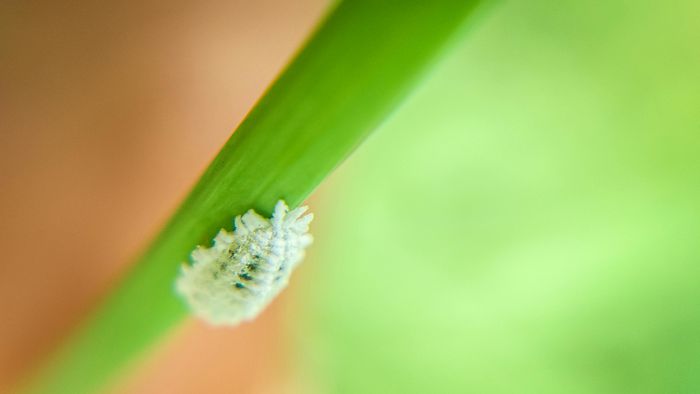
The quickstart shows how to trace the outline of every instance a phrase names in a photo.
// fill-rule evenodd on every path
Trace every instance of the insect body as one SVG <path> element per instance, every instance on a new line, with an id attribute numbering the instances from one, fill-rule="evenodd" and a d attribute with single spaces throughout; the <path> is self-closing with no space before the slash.
<path id="1" fill-rule="evenodd" d="M 312 238 L 308 231 L 309 224 L 313 218 L 313 214 L 304 215 L 308 207 L 301 207 L 290 211 L 284 201 L 280 200 L 276 205 L 272 216 L 269 220 L 261 216 L 251 209 L 246 213 L 235 218 L 235 230 L 231 233 L 222 228 L 214 239 L 212 248 L 205 248 L 198 246 L 191 254 L 192 265 L 183 264 L 180 276 L 176 282 L 176 290 L 186 301 L 194 313 L 213 325 L 233 325 L 255 318 L 286 286 L 292 271 L 303 258 L 305 250 L 312 242 Z"/>

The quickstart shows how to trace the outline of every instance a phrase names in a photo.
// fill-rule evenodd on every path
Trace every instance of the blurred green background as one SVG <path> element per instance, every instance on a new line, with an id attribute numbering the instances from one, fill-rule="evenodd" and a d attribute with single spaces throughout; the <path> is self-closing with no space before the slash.
<path id="1" fill-rule="evenodd" d="M 697 202 L 700 195 L 700 23 L 700 2 L 688 0 L 668 2 L 648 1 L 523 1 L 499 2 L 454 48 L 405 105 L 323 187 L 316 207 L 314 259 L 297 279 L 299 315 L 290 316 L 296 327 L 295 363 L 300 377 L 319 393 L 700 393 L 700 209 Z"/>

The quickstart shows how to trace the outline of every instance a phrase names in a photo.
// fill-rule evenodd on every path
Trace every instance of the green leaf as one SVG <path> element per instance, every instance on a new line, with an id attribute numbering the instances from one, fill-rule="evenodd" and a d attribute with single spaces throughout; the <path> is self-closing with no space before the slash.
<path id="1" fill-rule="evenodd" d="M 447 42 L 474 11 L 480 0 L 394 1 L 348 0 L 337 5 L 296 58 L 257 104 L 216 157 L 182 205 L 137 264 L 101 307 L 52 359 L 48 366 L 30 383 L 29 392 L 66 393 L 92 392 L 102 387 L 135 357 L 143 353 L 187 315 L 184 305 L 173 291 L 173 283 L 180 265 L 196 245 L 208 245 L 218 228 L 231 228 L 231 218 L 251 208 L 263 214 L 270 214 L 277 199 L 284 199 L 294 208 L 379 125 L 407 94 Z"/>

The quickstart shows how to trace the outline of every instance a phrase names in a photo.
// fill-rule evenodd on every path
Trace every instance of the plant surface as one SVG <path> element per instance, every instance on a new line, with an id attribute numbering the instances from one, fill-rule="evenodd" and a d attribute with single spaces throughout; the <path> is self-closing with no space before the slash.
<path id="1" fill-rule="evenodd" d="M 181 265 L 195 245 L 207 245 L 220 228 L 229 228 L 232 218 L 252 208 L 264 215 L 270 215 L 276 202 L 283 198 L 293 209 L 380 124 L 411 90 L 436 57 L 469 17 L 473 15 L 480 0 L 397 1 L 353 0 L 338 3 L 293 61 L 264 95 L 231 137 L 162 231 L 124 279 L 103 304 L 61 348 L 26 388 L 27 392 L 74 393 L 92 392 L 102 387 L 133 359 L 144 352 L 189 314 L 173 290 L 175 278 Z"/>

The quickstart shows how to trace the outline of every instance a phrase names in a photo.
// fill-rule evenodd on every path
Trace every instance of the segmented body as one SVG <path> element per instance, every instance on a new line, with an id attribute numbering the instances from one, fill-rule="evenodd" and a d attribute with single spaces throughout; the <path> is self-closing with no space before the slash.
<path id="1" fill-rule="evenodd" d="M 281 199 L 276 205 L 272 216 L 269 220 L 261 216 L 251 209 L 246 214 L 235 217 L 235 230 L 231 232 L 221 229 L 214 239 L 212 248 L 205 248 L 198 246 L 191 254 L 192 265 L 183 265 L 181 273 L 176 283 L 176 289 L 185 299 L 194 313 L 213 325 L 233 325 L 255 318 L 286 286 L 292 271 L 303 258 L 305 250 L 313 240 L 307 229 L 314 215 L 304 214 L 308 207 L 302 207 L 289 211 L 287 205 Z"/>

